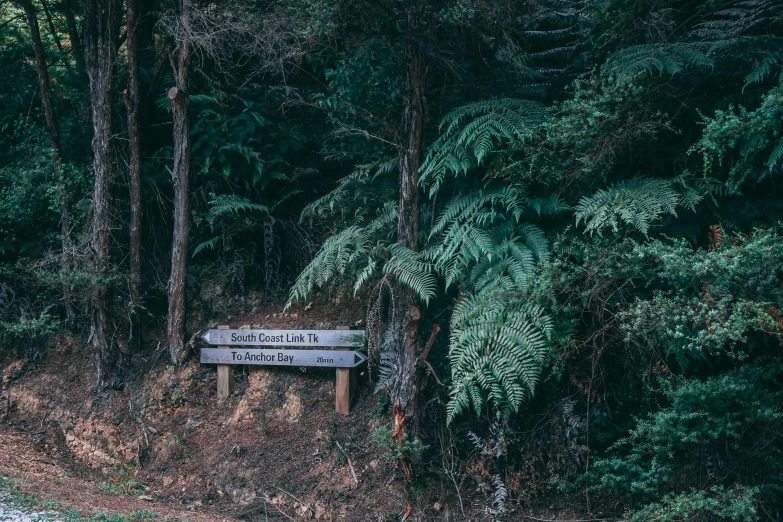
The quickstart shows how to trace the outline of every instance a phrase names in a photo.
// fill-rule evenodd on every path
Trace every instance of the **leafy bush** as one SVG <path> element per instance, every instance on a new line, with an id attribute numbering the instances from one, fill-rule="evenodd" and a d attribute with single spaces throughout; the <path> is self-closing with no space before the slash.
<path id="1" fill-rule="evenodd" d="M 779 385 L 783 376 L 783 368 L 773 360 L 762 360 L 703 380 L 672 376 L 660 378 L 660 390 L 667 404 L 644 418 L 639 419 L 629 435 L 615 443 L 607 456 L 594 461 L 591 473 L 596 489 L 615 491 L 635 505 L 641 505 L 665 497 L 660 506 L 644 508 L 643 513 L 658 510 L 668 514 L 660 520 L 669 520 L 682 510 L 699 504 L 710 505 L 710 509 L 730 514 L 736 509 L 739 517 L 748 517 L 755 512 L 746 506 L 757 494 L 766 502 L 779 503 L 783 474 L 783 393 Z M 714 485 L 725 489 L 711 489 Z"/>

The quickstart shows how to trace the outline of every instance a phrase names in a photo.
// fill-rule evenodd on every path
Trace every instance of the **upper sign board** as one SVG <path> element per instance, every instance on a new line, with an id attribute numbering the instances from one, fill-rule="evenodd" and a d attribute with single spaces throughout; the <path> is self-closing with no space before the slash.
<path id="1" fill-rule="evenodd" d="M 364 344 L 365 330 L 262 330 L 254 329 L 250 330 L 214 329 L 206 332 L 201 338 L 209 344 L 225 346 L 292 346 L 311 347 L 315 346 L 334 347 L 355 347 Z"/>

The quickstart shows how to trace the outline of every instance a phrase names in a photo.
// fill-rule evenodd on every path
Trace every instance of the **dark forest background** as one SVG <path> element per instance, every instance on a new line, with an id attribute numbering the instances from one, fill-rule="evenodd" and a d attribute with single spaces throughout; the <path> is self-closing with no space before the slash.
<path id="1" fill-rule="evenodd" d="M 783 499 L 783 236 L 783 3 L 773 0 L 276 0 L 265 2 L 162 0 L 0 0 L 0 360 L 46 358 L 48 337 L 68 330 L 94 352 L 94 394 L 121 388 L 137 370 L 133 355 L 150 349 L 149 332 L 164 330 L 170 365 L 180 365 L 193 355 L 188 311 L 205 281 L 218 282 L 234 297 L 256 292 L 282 307 L 303 307 L 323 293 L 346 292 L 367 308 L 368 354 L 391 428 L 378 438 L 393 448 L 405 480 L 415 486 L 437 431 L 447 425 L 457 457 L 478 456 L 491 502 L 486 516 L 501 520 L 512 511 L 508 493 L 525 506 L 565 497 L 581 511 L 644 520 L 779 520 Z"/>

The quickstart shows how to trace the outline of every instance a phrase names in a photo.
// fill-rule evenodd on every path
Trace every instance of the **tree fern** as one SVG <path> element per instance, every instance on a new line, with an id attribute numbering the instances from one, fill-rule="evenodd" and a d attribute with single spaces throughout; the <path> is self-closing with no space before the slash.
<path id="1" fill-rule="evenodd" d="M 350 226 L 327 239 L 315 257 L 300 274 L 290 291 L 286 308 L 290 307 L 295 301 L 305 299 L 314 289 L 323 287 L 330 282 L 335 282 L 339 278 L 345 279 L 358 275 L 361 282 L 370 279 L 366 272 L 369 265 L 373 272 L 375 267 L 373 260 L 386 249 L 391 234 L 395 229 L 397 217 L 397 207 L 392 204 L 387 204 L 379 212 L 377 217 L 365 226 Z M 365 268 L 360 273 L 359 269 L 363 264 Z M 359 284 L 354 288 L 358 290 Z"/>
<path id="2" fill-rule="evenodd" d="M 503 141 L 520 140 L 543 121 L 544 115 L 543 106 L 535 102 L 510 98 L 479 101 L 457 108 L 445 116 L 440 126 L 442 132 L 440 136 L 431 146 L 421 168 L 421 183 L 429 188 L 430 195 L 436 193 L 448 174 L 463 174 L 473 167 L 481 165 L 491 152 Z"/>
<path id="3" fill-rule="evenodd" d="M 677 187 L 673 181 L 653 178 L 635 178 L 598 191 L 591 196 L 582 198 L 575 209 L 576 224 L 584 222 L 586 232 L 600 232 L 608 228 L 615 232 L 618 231 L 621 223 L 629 225 L 647 235 L 652 224 L 665 214 L 676 216 L 676 209 L 681 206 L 695 211 L 695 205 L 701 197 L 693 190 L 686 186 Z"/>
<path id="4" fill-rule="evenodd" d="M 532 304 L 518 291 L 509 292 L 497 285 L 475 295 L 464 297 L 456 306 L 451 319 L 450 359 L 453 383 L 450 402 L 447 407 L 449 423 L 456 416 L 470 409 L 480 416 L 487 400 L 494 406 L 499 417 L 506 419 L 521 406 L 524 400 L 534 392 L 539 376 L 547 343 L 551 332 L 551 321 L 542 308 Z"/>
<path id="5" fill-rule="evenodd" d="M 689 68 L 710 68 L 714 67 L 714 60 L 707 55 L 708 48 L 706 44 L 698 43 L 675 43 L 673 44 L 649 44 L 627 47 L 622 49 L 609 58 L 604 67 L 604 71 L 614 76 L 619 81 L 626 81 L 640 74 L 648 74 L 657 73 L 671 76 L 684 71 Z"/>

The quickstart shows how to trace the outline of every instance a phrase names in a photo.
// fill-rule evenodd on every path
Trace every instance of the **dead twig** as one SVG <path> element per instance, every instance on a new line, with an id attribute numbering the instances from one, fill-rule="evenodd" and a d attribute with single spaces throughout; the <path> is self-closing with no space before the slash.
<path id="1" fill-rule="evenodd" d="M 287 514 L 283 511 L 276 505 L 275 504 L 268 501 L 268 500 L 264 499 L 265 504 L 267 504 L 273 506 L 277 511 L 288 519 L 294 522 L 296 522 L 296 520 Z"/>
<path id="2" fill-rule="evenodd" d="M 290 493 L 274 485 L 271 485 L 271 487 L 287 495 L 298 502 L 303 506 L 307 508 L 309 511 L 316 512 L 310 506 Z"/>
<path id="3" fill-rule="evenodd" d="M 335 442 L 337 446 L 343 454 L 345 457 L 348 463 L 352 475 L 356 485 L 358 485 L 359 482 L 353 466 L 350 459 L 345 451 L 340 444 L 339 441 L 335 440 Z"/>

